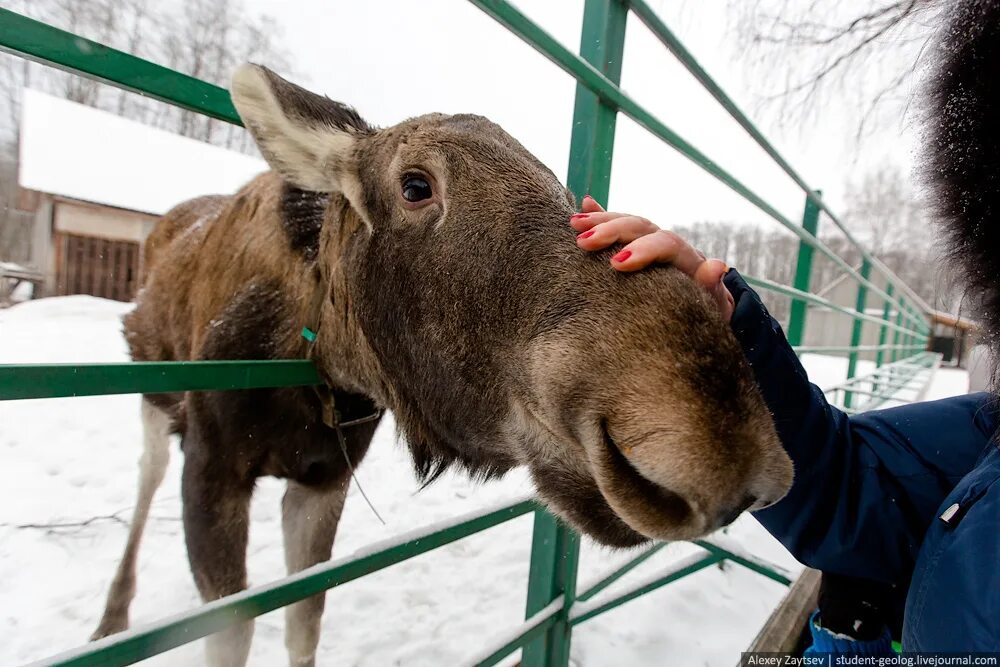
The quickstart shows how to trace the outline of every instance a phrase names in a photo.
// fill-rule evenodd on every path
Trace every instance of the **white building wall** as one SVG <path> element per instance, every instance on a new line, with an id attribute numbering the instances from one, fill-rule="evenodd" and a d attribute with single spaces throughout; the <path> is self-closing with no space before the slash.
<path id="1" fill-rule="evenodd" d="M 841 347 L 850 345 L 851 341 L 854 319 L 846 314 L 820 306 L 811 305 L 807 309 L 806 322 L 803 339 L 803 346 Z M 843 276 L 819 292 L 820 296 L 854 312 L 857 304 L 858 283 L 853 277 Z M 878 344 L 881 326 L 874 322 L 862 320 L 862 325 L 860 345 L 873 346 Z M 866 314 L 882 319 L 884 304 L 883 298 L 869 288 L 866 303 Z M 869 281 L 884 291 L 886 282 L 884 277 L 874 274 Z M 863 352 L 858 354 L 860 359 L 875 360 L 876 352 Z M 893 328 L 887 328 L 885 344 L 889 345 L 893 344 Z M 889 321 L 894 323 L 897 315 L 896 309 L 891 309 Z M 847 353 L 835 353 L 843 356 Z"/>

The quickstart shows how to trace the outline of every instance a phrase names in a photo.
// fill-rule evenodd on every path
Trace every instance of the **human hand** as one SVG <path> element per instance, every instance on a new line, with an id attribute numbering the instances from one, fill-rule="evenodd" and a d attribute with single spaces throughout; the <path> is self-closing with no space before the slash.
<path id="1" fill-rule="evenodd" d="M 725 321 L 730 321 L 734 308 L 734 299 L 722 281 L 729 267 L 720 259 L 708 259 L 674 232 L 663 230 L 645 218 L 621 213 L 607 212 L 589 195 L 582 200 L 581 213 L 571 216 L 570 225 L 578 232 L 577 243 L 582 249 L 589 251 L 602 250 L 616 243 L 624 243 L 624 247 L 610 259 L 613 269 L 624 272 L 638 271 L 655 263 L 669 263 L 688 275 L 708 291 L 715 301 Z"/>

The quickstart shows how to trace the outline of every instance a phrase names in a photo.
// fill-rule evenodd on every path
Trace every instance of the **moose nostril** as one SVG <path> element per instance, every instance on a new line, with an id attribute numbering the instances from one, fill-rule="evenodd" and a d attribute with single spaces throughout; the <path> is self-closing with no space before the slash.
<path id="1" fill-rule="evenodd" d="M 759 502 L 757 498 L 751 495 L 749 495 L 744 497 L 742 501 L 735 507 L 726 513 L 723 514 L 721 519 L 718 523 L 719 527 L 727 526 L 737 519 L 741 514 L 756 503 Z"/>

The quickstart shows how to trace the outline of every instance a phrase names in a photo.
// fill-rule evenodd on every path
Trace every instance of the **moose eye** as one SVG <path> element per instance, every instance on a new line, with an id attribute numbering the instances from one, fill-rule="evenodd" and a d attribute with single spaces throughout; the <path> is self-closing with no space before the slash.
<path id="1" fill-rule="evenodd" d="M 407 202 L 415 203 L 432 198 L 432 190 L 430 184 L 423 178 L 415 176 L 404 178 L 402 185 L 402 196 Z"/>

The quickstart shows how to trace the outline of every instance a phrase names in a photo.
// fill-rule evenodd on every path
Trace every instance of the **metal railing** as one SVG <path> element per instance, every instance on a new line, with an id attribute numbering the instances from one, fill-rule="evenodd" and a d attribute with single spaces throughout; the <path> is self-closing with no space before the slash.
<path id="1" fill-rule="evenodd" d="M 114 635 L 36 663 L 64 667 L 105 667 L 129 665 L 199 639 L 237 623 L 248 620 L 428 552 L 532 512 L 539 516 L 551 516 L 531 498 L 525 498 L 475 512 L 367 546 L 352 556 L 317 565 L 285 578 L 232 595 L 183 613 Z M 483 667 L 494 664 L 558 623 L 561 615 L 567 616 L 569 625 L 577 625 L 648 592 L 712 565 L 727 562 L 743 566 L 785 585 L 790 584 L 789 574 L 780 567 L 707 539 L 696 541 L 702 553 L 695 558 L 687 557 L 671 565 L 669 570 L 620 592 L 616 596 L 590 604 L 583 604 L 662 548 L 662 543 L 654 545 L 596 583 L 575 599 L 577 603 L 566 609 L 564 599 L 553 601 L 531 616 L 504 641 L 485 650 L 482 655 L 470 659 L 468 663 Z"/>
<path id="2" fill-rule="evenodd" d="M 932 352 L 923 352 L 902 360 L 883 365 L 879 365 L 869 373 L 860 376 L 856 376 L 824 389 L 824 393 L 829 394 L 830 402 L 839 405 L 842 410 L 851 414 L 874 409 L 890 403 L 909 403 L 923 400 L 934 374 L 941 363 L 942 354 Z M 859 405 L 854 404 L 854 396 L 859 396 L 865 401 Z"/>
<path id="3" fill-rule="evenodd" d="M 847 353 L 849 360 L 847 383 L 835 390 L 895 397 L 905 368 L 923 368 L 928 333 L 927 305 L 856 241 L 815 190 L 808 185 L 700 65 L 646 3 L 640 0 L 586 0 L 579 55 L 570 51 L 505 0 L 469 0 L 578 81 L 577 85 L 567 184 L 572 191 L 607 201 L 617 115 L 625 114 L 800 238 L 796 270 L 792 286 L 747 276 L 754 287 L 792 298 L 787 337 L 798 352 Z M 578 536 L 531 500 L 522 500 L 374 545 L 348 559 L 333 560 L 281 580 L 207 604 L 197 609 L 116 635 L 39 663 L 57 665 L 127 665 L 355 579 L 530 512 L 534 515 L 526 620 L 473 660 L 476 665 L 493 665 L 520 647 L 524 667 L 567 666 L 572 627 L 634 598 L 717 563 L 729 560 L 787 585 L 789 578 L 778 567 L 709 540 L 695 542 L 702 551 L 605 599 L 596 596 L 663 548 L 656 544 L 577 594 Z M 713 96 L 806 195 L 801 224 L 791 220 L 623 92 L 619 86 L 628 13 L 633 13 Z M 128 393 L 217 390 L 318 384 L 316 370 L 307 361 L 227 361 L 69 365 L 0 365 L 0 400 Z M 0 49 L 5 51 L 237 125 L 241 124 L 226 90 L 8 10 L 0 9 Z M 858 284 L 855 309 L 833 303 L 811 291 L 813 254 L 820 253 Z M 810 304 L 853 319 L 849 346 L 803 346 L 806 320 Z M 820 213 L 825 214 L 864 258 L 857 270 L 818 239 Z M 855 378 L 859 353 L 875 352 L 882 384 L 871 390 Z M 861 345 L 864 324 L 879 325 L 879 345 Z M 866 312 L 870 295 L 883 303 L 881 318 Z M 872 281 L 872 271 L 883 278 L 884 289 Z"/>

